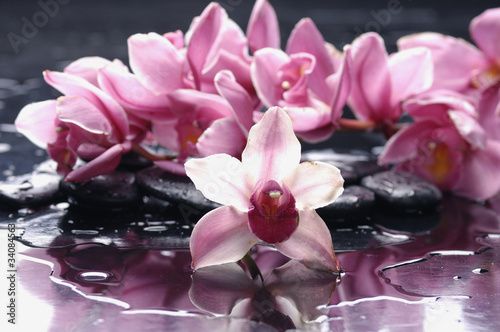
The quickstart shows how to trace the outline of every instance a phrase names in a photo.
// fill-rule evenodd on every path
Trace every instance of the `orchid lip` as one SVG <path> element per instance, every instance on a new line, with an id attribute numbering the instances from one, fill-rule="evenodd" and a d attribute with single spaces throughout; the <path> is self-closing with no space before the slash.
<path id="1" fill-rule="evenodd" d="M 270 180 L 257 188 L 250 198 L 251 206 L 248 212 L 248 220 L 250 228 L 255 235 L 265 242 L 270 243 L 279 243 L 287 240 L 298 227 L 298 211 L 295 206 L 295 199 L 285 183 L 281 185 L 274 180 Z"/>

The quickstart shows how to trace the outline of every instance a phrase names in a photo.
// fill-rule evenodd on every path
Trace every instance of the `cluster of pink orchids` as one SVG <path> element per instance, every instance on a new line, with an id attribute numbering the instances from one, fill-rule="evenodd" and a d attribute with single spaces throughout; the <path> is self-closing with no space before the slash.
<path id="1" fill-rule="evenodd" d="M 68 181 L 82 181 L 111 172 L 119 165 L 122 155 L 133 151 L 151 160 L 158 166 L 170 172 L 188 175 L 208 198 L 226 205 L 206 215 L 193 231 L 192 248 L 195 267 L 240 259 L 256 242 L 263 241 L 273 244 L 288 257 L 303 259 L 305 245 L 325 260 L 320 262 L 334 270 L 338 268 L 328 231 L 313 209 L 331 203 L 342 191 L 342 179 L 337 169 L 321 163 L 299 164 L 300 146 L 297 138 L 312 143 L 327 140 L 337 129 L 380 130 L 389 139 L 378 161 L 419 175 L 445 190 L 476 200 L 487 200 L 500 190 L 500 22 L 500 8 L 487 10 L 470 23 L 470 33 L 477 47 L 461 39 L 434 33 L 423 33 L 406 36 L 398 41 L 399 51 L 389 55 L 382 38 L 374 32 L 363 33 L 341 51 L 326 42 L 311 19 L 304 18 L 295 25 L 283 51 L 276 13 L 267 0 L 256 0 L 245 34 L 218 3 L 210 3 L 186 32 L 135 34 L 128 39 L 129 67 L 118 60 L 111 61 L 98 57 L 86 57 L 73 62 L 61 72 L 44 71 L 45 81 L 64 95 L 57 99 L 30 104 L 22 109 L 16 121 L 17 128 L 37 145 L 46 149 Z M 151 144 L 161 145 L 172 152 L 161 156 L 150 153 Z M 342 118 L 343 108 L 347 103 L 356 119 Z M 415 120 L 405 124 L 399 123 L 403 113 Z M 87 162 L 75 168 L 78 158 Z"/>

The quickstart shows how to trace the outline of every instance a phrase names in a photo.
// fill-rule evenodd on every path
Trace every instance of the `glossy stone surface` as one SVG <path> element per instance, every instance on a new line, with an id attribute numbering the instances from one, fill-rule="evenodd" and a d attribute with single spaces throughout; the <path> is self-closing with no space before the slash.
<path id="1" fill-rule="evenodd" d="M 55 172 L 56 164 L 52 160 L 41 164 L 36 167 L 33 172 L 27 174 L 16 176 L 12 176 L 0 182 L 0 207 L 9 210 L 16 210 L 22 207 L 35 207 L 54 203 L 65 198 L 59 191 L 59 183 L 62 177 Z"/>
<path id="2" fill-rule="evenodd" d="M 68 197 L 70 203 L 82 207 L 88 208 L 109 210 L 124 209 L 126 210 L 135 208 L 141 200 L 141 196 L 137 187 L 134 173 L 120 171 L 116 171 L 106 175 L 100 175 L 82 183 L 66 182 L 61 182 L 60 188 Z"/>
<path id="3" fill-rule="evenodd" d="M 201 192 L 196 189 L 194 185 L 188 177 L 174 174 L 167 172 L 155 166 L 153 166 L 137 173 L 137 182 L 139 186 L 146 194 L 151 195 L 170 202 L 176 203 L 180 208 L 193 213 L 198 213 L 216 208 L 220 205 L 205 198 Z"/>
<path id="4" fill-rule="evenodd" d="M 442 196 L 441 192 L 437 187 L 414 174 L 401 172 L 387 171 L 364 177 L 361 182 L 361 185 L 371 190 L 375 193 L 377 201 L 380 207 L 384 208 L 384 211 L 390 212 L 394 211 L 399 212 L 415 213 L 419 211 L 426 211 L 434 209 L 441 202 Z"/>
<path id="5" fill-rule="evenodd" d="M 371 213 L 374 207 L 375 201 L 375 196 L 372 191 L 360 186 L 353 185 L 345 188 L 343 193 L 331 204 L 317 210 L 318 214 L 325 217 L 326 220 L 353 220 L 367 218 Z"/>

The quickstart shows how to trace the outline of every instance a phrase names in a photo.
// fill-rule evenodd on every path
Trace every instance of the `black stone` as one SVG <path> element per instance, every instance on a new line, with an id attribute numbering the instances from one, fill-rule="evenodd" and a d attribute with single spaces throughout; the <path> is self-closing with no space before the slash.
<path id="1" fill-rule="evenodd" d="M 342 152 L 331 149 L 326 149 L 324 150 L 313 150 L 302 154 L 302 161 L 322 161 L 338 167 L 341 172 L 341 174 L 345 181 L 346 186 L 358 184 L 363 177 L 386 170 L 386 168 L 378 165 L 376 156 L 368 152 L 359 150 L 351 150 Z"/>
<path id="2" fill-rule="evenodd" d="M 135 182 L 135 174 L 128 172 L 116 171 L 106 175 L 101 175 L 84 182 L 79 183 L 71 182 L 61 182 L 60 189 L 68 195 L 68 200 L 70 204 L 85 208 L 108 210 L 126 210 L 135 208 L 141 201 L 142 197 Z"/>
<path id="3" fill-rule="evenodd" d="M 361 184 L 375 193 L 377 203 L 377 207 L 383 208 L 386 212 L 401 212 L 410 213 L 423 212 L 432 210 L 442 202 L 442 193 L 436 186 L 426 181 L 417 175 L 410 173 L 389 171 L 385 171 L 362 178 Z"/>
<path id="4" fill-rule="evenodd" d="M 188 216 L 202 216 L 207 211 L 211 210 L 220 206 L 220 204 L 215 203 L 205 198 L 201 192 L 197 190 L 191 180 L 186 176 L 178 175 L 170 173 L 156 166 L 154 166 L 138 172 L 136 176 L 139 187 L 147 194 L 177 204 L 182 214 Z"/>
<path id="5" fill-rule="evenodd" d="M 13 210 L 25 207 L 35 207 L 60 201 L 63 197 L 59 191 L 59 183 L 62 177 L 56 173 L 56 163 L 50 160 L 37 166 L 32 173 L 9 177 L 7 180 L 0 182 L 0 204 L 4 209 Z"/>
<path id="6" fill-rule="evenodd" d="M 334 221 L 347 220 L 365 219 L 370 215 L 375 203 L 375 196 L 373 192 L 363 187 L 354 185 L 346 187 L 343 193 L 332 203 L 324 207 L 316 210 L 323 218 L 327 224 Z"/>

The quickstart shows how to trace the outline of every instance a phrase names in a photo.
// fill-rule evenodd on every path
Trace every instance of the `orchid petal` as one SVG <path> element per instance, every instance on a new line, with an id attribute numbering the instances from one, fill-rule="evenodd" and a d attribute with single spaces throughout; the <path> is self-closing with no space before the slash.
<path id="1" fill-rule="evenodd" d="M 81 78 L 69 74 L 49 71 L 44 71 L 44 77 L 46 82 L 67 96 L 80 96 L 86 98 L 106 116 L 110 120 L 117 131 L 116 133 L 123 139 L 128 135 L 129 126 L 127 116 L 123 108 L 105 92 Z"/>
<path id="2" fill-rule="evenodd" d="M 299 138 L 308 143 L 317 143 L 322 142 L 326 140 L 331 137 L 335 130 L 334 124 L 328 123 L 326 125 L 319 127 L 318 127 L 313 130 L 302 132 L 296 132 L 296 134 Z"/>
<path id="3" fill-rule="evenodd" d="M 80 77 L 86 80 L 92 84 L 98 86 L 97 76 L 98 70 L 106 66 L 114 64 L 109 60 L 101 57 L 95 56 L 90 57 L 84 57 L 77 60 L 73 62 L 64 68 L 64 72 L 72 75 Z"/>
<path id="4" fill-rule="evenodd" d="M 246 177 L 245 170 L 241 162 L 237 159 L 226 154 L 216 154 L 200 159 L 190 159 L 185 164 L 186 173 L 194 183 L 197 189 L 201 191 L 206 198 L 223 205 L 230 205 L 243 212 L 247 212 L 250 205 L 249 198 L 252 193 L 253 187 Z"/>
<path id="5" fill-rule="evenodd" d="M 229 117 L 217 119 L 203 133 L 198 139 L 196 146 L 199 153 L 202 157 L 218 153 L 225 153 L 229 155 L 237 157 L 240 156 L 246 144 L 246 138 L 235 118 Z"/>
<path id="6" fill-rule="evenodd" d="M 471 21 L 470 28 L 470 33 L 473 40 L 489 59 L 500 65 L 500 8 L 493 8 L 485 11 Z"/>
<path id="7" fill-rule="evenodd" d="M 180 150 L 179 136 L 176 130 L 177 121 L 164 121 L 166 122 L 158 121 L 154 121 L 151 126 L 151 130 L 154 136 L 158 143 L 170 150 L 177 152 L 181 151 Z"/>
<path id="8" fill-rule="evenodd" d="M 339 271 L 339 264 L 334 253 L 331 233 L 322 219 L 314 210 L 299 210 L 299 225 L 297 229 L 287 241 L 275 244 L 276 249 L 283 254 L 293 259 L 299 260 L 303 262 L 307 265 L 311 265 L 318 268 L 323 267 L 336 272 Z"/>
<path id="9" fill-rule="evenodd" d="M 182 31 L 180 30 L 175 30 L 177 31 L 165 33 L 163 36 L 165 38 L 170 42 L 179 50 L 183 49 L 184 47 L 184 36 Z"/>
<path id="10" fill-rule="evenodd" d="M 260 180 L 271 180 L 280 181 L 296 167 L 299 163 L 301 155 L 301 146 L 293 131 L 292 123 L 290 118 L 284 110 L 278 107 L 273 107 L 266 111 L 259 122 L 250 129 L 247 146 L 242 154 L 242 162 L 244 166 L 253 177 L 255 181 Z"/>
<path id="11" fill-rule="evenodd" d="M 280 34 L 279 25 L 276 13 L 273 8 L 267 0 L 257 0 L 252 10 L 249 21 L 246 33 L 251 52 L 254 53 L 258 50 L 267 47 L 276 48 L 276 49 L 280 48 Z"/>
<path id="12" fill-rule="evenodd" d="M 432 90 L 421 94 L 420 95 L 410 99 L 403 103 L 403 109 L 416 120 L 420 120 L 429 118 L 439 122 L 448 122 L 448 110 L 459 110 L 472 116 L 476 116 L 476 108 L 471 104 L 472 100 L 467 99 L 464 95 L 448 90 Z"/>
<path id="13" fill-rule="evenodd" d="M 323 37 L 312 20 L 309 18 L 304 18 L 298 22 L 292 31 L 288 40 L 286 48 L 286 53 L 290 55 L 295 53 L 299 53 L 303 52 L 312 55 L 315 59 L 315 66 L 313 71 L 309 78 L 309 86 L 317 95 L 320 100 L 329 100 L 331 93 L 325 83 L 325 79 L 334 72 L 334 68 L 332 58 L 328 51 Z"/>
<path id="14" fill-rule="evenodd" d="M 294 130 L 299 136 L 303 132 L 313 130 L 322 126 L 326 124 L 330 124 L 330 114 L 326 108 L 326 107 L 319 108 L 307 107 L 282 107 L 287 113 L 290 116 Z"/>
<path id="15" fill-rule="evenodd" d="M 485 149 L 479 149 L 463 161 L 463 172 L 459 182 L 454 189 L 458 194 L 475 200 L 485 200 L 492 197 L 500 191 L 500 178 L 498 175 L 498 166 L 500 163 L 500 142 L 498 141 L 488 140 L 487 144 Z"/>
<path id="16" fill-rule="evenodd" d="M 382 122 L 388 118 L 386 113 L 391 111 L 390 104 L 391 87 L 390 80 L 390 74 L 387 61 L 388 57 L 383 40 L 377 33 L 365 33 L 354 40 L 351 46 L 352 65 L 351 70 L 352 87 L 349 102 L 352 109 L 356 116 L 363 120 L 373 120 L 377 122 Z"/>
<path id="17" fill-rule="evenodd" d="M 448 114 L 450 118 L 453 122 L 456 128 L 462 137 L 470 144 L 475 148 L 484 149 L 486 148 L 486 141 L 487 137 L 485 132 L 474 116 L 458 110 L 449 110 Z"/>
<path id="18" fill-rule="evenodd" d="M 108 119 L 100 111 L 96 106 L 82 96 L 74 96 L 66 97 L 64 96 L 57 99 L 57 116 L 62 122 L 74 124 L 84 130 L 93 134 L 111 136 L 113 129 Z"/>
<path id="19" fill-rule="evenodd" d="M 210 111 L 212 120 L 222 117 L 228 117 L 233 115 L 227 102 L 221 96 L 190 89 L 178 89 L 169 94 L 168 96 L 171 106 L 171 111 L 178 116 L 184 116 L 190 113 L 195 113 L 201 110 Z"/>
<path id="20" fill-rule="evenodd" d="M 400 101 L 404 100 L 411 96 L 422 92 L 430 88 L 433 82 L 433 65 L 430 51 L 422 47 L 406 50 L 395 53 L 390 56 L 388 63 L 391 76 L 392 91 L 391 98 L 391 106 L 398 109 Z M 394 115 L 395 120 L 399 119 L 401 113 Z"/>
<path id="21" fill-rule="evenodd" d="M 224 22 L 228 19 L 227 14 L 218 3 L 213 2 L 208 5 L 195 23 L 194 26 L 190 27 L 191 32 L 187 47 L 187 58 L 191 67 L 195 81 L 196 86 L 199 87 L 201 76 L 205 68 L 210 67 L 216 62 L 218 51 L 222 43 Z"/>
<path id="22" fill-rule="evenodd" d="M 217 90 L 214 85 L 214 79 L 219 72 L 223 70 L 227 70 L 233 73 L 239 85 L 241 85 L 244 89 L 250 93 L 254 93 L 254 90 L 250 74 L 250 61 L 238 55 L 232 54 L 225 50 L 221 50 L 218 55 L 218 59 L 210 68 L 206 68 L 201 79 L 200 91 L 217 94 Z"/>
<path id="23" fill-rule="evenodd" d="M 247 135 L 249 130 L 253 124 L 252 116 L 253 112 L 253 108 L 252 101 L 246 90 L 237 83 L 234 76 L 230 71 L 225 70 L 218 73 L 215 78 L 215 85 L 219 94 L 227 100 L 229 104 L 237 122 L 240 126 L 243 133 Z"/>
<path id="24" fill-rule="evenodd" d="M 63 181 L 70 182 L 79 182 L 91 179 L 93 177 L 100 175 L 108 174 L 112 172 L 116 169 L 120 162 L 122 154 L 127 153 L 130 149 L 130 144 L 118 144 L 113 146 L 107 150 L 101 155 L 73 171 L 68 174 Z"/>
<path id="25" fill-rule="evenodd" d="M 211 211 L 200 219 L 193 230 L 190 241 L 190 248 L 193 261 L 192 266 L 195 270 L 207 266 L 235 262 L 243 258 L 250 248 L 260 240 L 251 232 L 248 226 L 247 214 L 239 211 L 232 207 L 228 206 L 224 206 Z"/>
<path id="26" fill-rule="evenodd" d="M 180 52 L 169 40 L 158 34 L 153 33 L 147 34 L 135 34 L 128 39 L 128 47 L 129 51 L 130 65 L 133 71 L 137 76 L 142 85 L 157 95 L 168 93 L 178 88 L 182 88 L 183 84 L 184 58 Z"/>
<path id="27" fill-rule="evenodd" d="M 248 42 L 247 38 L 245 34 L 237 23 L 232 20 L 227 18 L 224 24 L 223 38 L 222 38 L 220 51 L 224 51 L 234 55 L 249 62 L 252 60 L 248 53 Z"/>
<path id="28" fill-rule="evenodd" d="M 14 123 L 17 130 L 19 132 L 25 136 L 32 142 L 39 147 L 44 149 L 47 148 L 47 144 L 54 143 L 57 139 L 56 124 L 55 126 L 56 116 L 56 100 L 47 100 L 41 102 L 33 103 L 26 105 L 17 116 Z"/>
<path id="29" fill-rule="evenodd" d="M 302 18 L 297 24 L 292 31 L 288 40 L 286 47 L 286 54 L 302 53 L 302 52 L 310 54 L 315 57 L 317 64 L 317 70 L 322 74 L 324 78 L 334 72 L 332 60 L 325 45 L 324 39 L 314 23 L 310 18 Z"/>
<path id="30" fill-rule="evenodd" d="M 410 35 L 399 39 L 398 46 L 400 50 L 405 50 L 417 47 L 425 47 L 431 51 L 434 67 L 434 79 L 433 88 L 438 89 L 445 88 L 457 91 L 463 91 L 469 87 L 472 72 L 478 68 L 486 66 L 484 57 L 476 47 L 464 40 L 436 33 L 429 32 Z"/>
<path id="31" fill-rule="evenodd" d="M 127 71 L 120 70 L 114 66 L 108 66 L 101 69 L 98 77 L 100 87 L 129 111 L 133 111 L 136 115 L 147 119 L 149 114 L 156 120 L 167 120 L 174 117 L 169 111 L 169 101 L 166 95 L 156 95 L 142 85 L 136 76 Z"/>
<path id="32" fill-rule="evenodd" d="M 159 161 L 155 161 L 154 164 L 160 168 L 168 172 L 179 175 L 186 175 L 184 164 L 179 162 L 168 160 L 163 160 Z"/>
<path id="33" fill-rule="evenodd" d="M 304 162 L 298 165 L 295 170 L 285 177 L 283 181 L 288 187 L 296 201 L 296 206 L 299 210 L 314 209 L 320 208 L 333 202 L 340 196 L 343 191 L 343 185 L 344 181 L 338 168 L 332 165 L 322 162 L 317 161 L 315 162 Z"/>
<path id="34" fill-rule="evenodd" d="M 344 56 L 341 63 L 341 67 L 337 71 L 326 78 L 326 83 L 331 91 L 335 91 L 331 104 L 331 120 L 332 124 L 337 125 L 338 121 L 342 114 L 343 108 L 345 105 L 349 96 L 351 89 L 351 81 L 350 72 L 352 64 L 351 48 L 347 46 L 344 52 Z"/>
<path id="35" fill-rule="evenodd" d="M 251 65 L 250 73 L 258 96 L 267 107 L 277 105 L 282 98 L 282 94 L 283 90 L 278 76 L 275 71 L 289 61 L 288 55 L 282 51 L 270 48 L 265 48 L 257 51 L 254 55 L 254 59 Z"/>
<path id="36" fill-rule="evenodd" d="M 407 160 L 415 159 L 419 154 L 421 146 L 429 142 L 433 132 L 439 127 L 439 123 L 438 123 L 432 119 L 426 119 L 409 125 L 400 130 L 388 140 L 383 151 L 378 158 L 379 163 L 383 164 L 398 163 Z"/>

